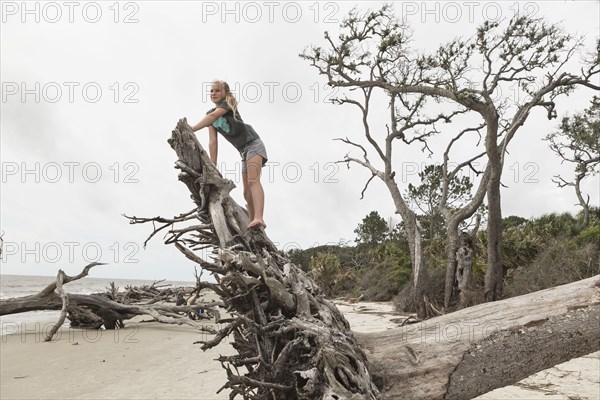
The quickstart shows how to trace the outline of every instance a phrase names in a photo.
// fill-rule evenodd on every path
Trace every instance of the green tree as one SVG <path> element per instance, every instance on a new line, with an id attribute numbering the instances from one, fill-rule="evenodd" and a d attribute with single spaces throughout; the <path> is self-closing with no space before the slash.
<path id="1" fill-rule="evenodd" d="M 574 180 L 568 180 L 557 174 L 552 180 L 561 188 L 570 186 L 574 187 L 579 203 L 583 210 L 583 225 L 588 226 L 590 218 L 589 194 L 585 200 L 580 184 L 586 177 L 595 175 L 599 172 L 600 160 L 600 97 L 594 96 L 590 107 L 581 113 L 576 114 L 571 117 L 567 116 L 563 118 L 559 130 L 547 135 L 545 139 L 550 142 L 550 147 L 562 160 L 575 164 L 575 175 Z"/>
<path id="2" fill-rule="evenodd" d="M 421 220 L 425 237 L 432 239 L 445 235 L 445 225 L 444 218 L 439 208 L 441 203 L 443 194 L 444 172 L 441 165 L 427 165 L 418 175 L 422 181 L 417 187 L 409 183 L 406 197 L 411 204 L 422 212 L 423 216 Z M 462 206 L 471 196 L 471 190 L 473 186 L 468 176 L 455 175 L 450 179 L 448 184 L 446 204 L 448 208 L 454 208 Z"/>
<path id="3" fill-rule="evenodd" d="M 361 290 L 366 296 L 367 299 L 374 301 L 388 301 L 398 294 L 400 288 L 410 280 L 411 266 L 410 252 L 406 244 L 398 241 L 388 240 L 370 249 L 371 259 L 371 263 L 368 268 L 363 268 L 360 282 Z"/>
<path id="4" fill-rule="evenodd" d="M 370 245 L 374 245 L 382 242 L 386 239 L 389 230 L 387 222 L 381 217 L 377 211 L 372 211 L 366 216 L 354 231 L 357 235 L 356 242 Z"/>
<path id="5" fill-rule="evenodd" d="M 318 253 L 313 257 L 312 257 L 309 263 L 310 270 L 315 281 L 323 291 L 326 296 L 330 296 L 334 294 L 337 281 L 340 277 L 341 270 L 340 261 L 336 255 L 325 253 Z"/>
<path id="6" fill-rule="evenodd" d="M 512 215 L 502 219 L 503 228 L 508 229 L 506 228 L 517 227 L 524 225 L 528 220 L 525 218 L 518 216 Z"/>

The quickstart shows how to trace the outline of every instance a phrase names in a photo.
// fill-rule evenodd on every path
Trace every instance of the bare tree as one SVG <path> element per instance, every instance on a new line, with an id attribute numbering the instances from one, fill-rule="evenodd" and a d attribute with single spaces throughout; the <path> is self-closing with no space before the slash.
<path id="1" fill-rule="evenodd" d="M 592 80 L 600 72 L 597 53 L 573 71 L 567 72 L 569 62 L 581 51 L 582 41 L 562 32 L 560 27 L 529 16 L 516 16 L 506 22 L 484 22 L 470 40 L 455 39 L 441 46 L 435 53 L 419 55 L 409 47 L 410 35 L 407 27 L 396 18 L 391 7 L 386 5 L 379 10 L 362 13 L 353 10 L 342 23 L 340 36 L 335 40 L 326 32 L 327 48 L 314 47 L 300 55 L 324 75 L 331 86 L 359 90 L 363 97 L 361 101 L 346 98 L 338 101 L 342 104 L 354 104 L 361 110 L 366 137 L 384 163 L 385 169 L 378 170 L 370 163 L 363 147 L 363 159 L 345 159 L 365 166 L 385 182 L 412 238 L 411 248 L 418 246 L 415 216 L 406 206 L 398 191 L 390 161 L 392 141 L 397 138 L 407 142 L 420 141 L 427 149 L 427 139 L 437 131 L 434 127 L 437 122 L 450 122 L 456 115 L 468 113 L 481 117 L 485 131 L 484 140 L 487 165 L 482 181 L 486 182 L 488 213 L 487 231 L 488 241 L 488 257 L 485 284 L 485 297 L 489 302 L 502 296 L 503 276 L 501 253 L 501 219 L 500 186 L 505 154 L 509 143 L 535 108 L 545 108 L 548 118 L 556 117 L 555 100 L 559 95 L 572 92 L 577 85 L 599 90 Z M 389 97 L 391 126 L 383 149 L 376 143 L 366 118 L 369 111 L 369 99 L 377 88 Z M 418 118 L 426 98 L 440 102 L 452 110 L 436 117 Z M 424 270 L 417 252 L 411 250 L 415 271 Z M 503 95 L 516 87 L 520 90 L 518 99 Z M 454 276 L 453 271 L 448 271 L 447 277 Z M 409 132 L 413 134 L 411 139 L 406 139 Z M 481 71 L 473 67 L 483 65 Z"/>
<path id="2" fill-rule="evenodd" d="M 358 148 L 362 151 L 362 158 L 356 158 L 347 154 L 343 160 L 346 164 L 355 163 L 367 168 L 372 174 L 362 191 L 362 197 L 373 178 L 377 177 L 384 182 L 392 198 L 397 213 L 401 215 L 406 233 L 410 251 L 412 267 L 412 272 L 407 291 L 402 297 L 407 309 L 415 308 L 420 319 L 436 314 L 427 300 L 425 291 L 428 283 L 428 273 L 424 262 L 422 240 L 422 227 L 418 220 L 416 212 L 411 208 L 399 188 L 395 180 L 395 173 L 392 168 L 394 151 L 393 140 L 400 140 L 407 144 L 425 140 L 425 138 L 436 133 L 434 124 L 441 120 L 448 119 L 460 112 L 451 113 L 449 117 L 442 115 L 434 117 L 423 116 L 421 111 L 424 106 L 424 95 L 414 103 L 404 102 L 409 108 L 409 112 L 401 116 L 397 115 L 397 109 L 394 105 L 395 97 L 392 97 L 391 118 L 391 129 L 387 134 L 383 147 L 371 135 L 371 129 L 369 123 L 369 111 L 374 87 L 359 88 L 363 97 L 362 102 L 348 98 L 336 100 L 341 104 L 351 104 L 358 107 L 362 114 L 362 119 L 365 136 L 383 164 L 383 168 L 377 168 L 371 160 L 365 147 L 348 139 L 338 139 L 345 143 Z M 413 136 L 409 133 L 414 129 L 424 129 L 420 133 Z M 398 126 L 398 120 L 404 121 L 403 125 Z"/>

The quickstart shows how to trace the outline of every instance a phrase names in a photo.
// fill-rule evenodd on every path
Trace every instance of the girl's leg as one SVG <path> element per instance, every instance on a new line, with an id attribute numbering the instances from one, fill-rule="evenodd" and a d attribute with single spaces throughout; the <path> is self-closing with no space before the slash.
<path id="1" fill-rule="evenodd" d="M 266 226 L 263 218 L 264 206 L 264 191 L 260 179 L 261 171 L 263 164 L 263 157 L 258 154 L 247 160 L 247 173 L 243 175 L 244 181 L 244 195 L 247 201 L 250 220 L 247 228 L 261 227 L 265 228 Z M 247 194 L 246 188 L 248 188 L 249 193 Z"/>
<path id="2" fill-rule="evenodd" d="M 254 218 L 254 204 L 251 191 L 250 186 L 248 182 L 248 176 L 247 172 L 243 172 L 242 174 L 243 182 L 243 194 L 246 201 L 246 205 L 248 212 L 249 216 L 249 220 L 252 221 Z"/>

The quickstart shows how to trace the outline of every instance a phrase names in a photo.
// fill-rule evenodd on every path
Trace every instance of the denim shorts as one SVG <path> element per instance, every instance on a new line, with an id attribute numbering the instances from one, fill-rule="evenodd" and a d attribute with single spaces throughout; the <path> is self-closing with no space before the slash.
<path id="1" fill-rule="evenodd" d="M 248 160 L 257 155 L 259 155 L 263 158 L 263 162 L 262 166 L 264 166 L 268 160 L 267 155 L 266 149 L 264 144 L 260 138 L 258 138 L 248 143 L 244 149 L 240 152 L 242 159 L 242 173 L 247 173 L 247 160 Z"/>

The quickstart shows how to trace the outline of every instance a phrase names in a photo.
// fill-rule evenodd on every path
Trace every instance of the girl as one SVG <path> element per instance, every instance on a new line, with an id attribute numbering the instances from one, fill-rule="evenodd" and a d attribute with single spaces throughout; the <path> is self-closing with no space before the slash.
<path id="1" fill-rule="evenodd" d="M 267 161 L 267 156 L 265 146 L 252 126 L 244 123 L 237 109 L 237 102 L 226 82 L 218 80 L 212 83 L 211 90 L 211 100 L 216 107 L 208 111 L 205 117 L 191 128 L 195 132 L 205 127 L 209 127 L 209 154 L 211 160 L 216 166 L 218 150 L 217 132 L 223 135 L 240 153 L 242 160 L 242 173 L 244 193 L 244 198 L 246 199 L 250 222 L 246 228 L 267 228 L 263 218 L 264 206 L 264 192 L 260 180 L 261 169 Z"/>

